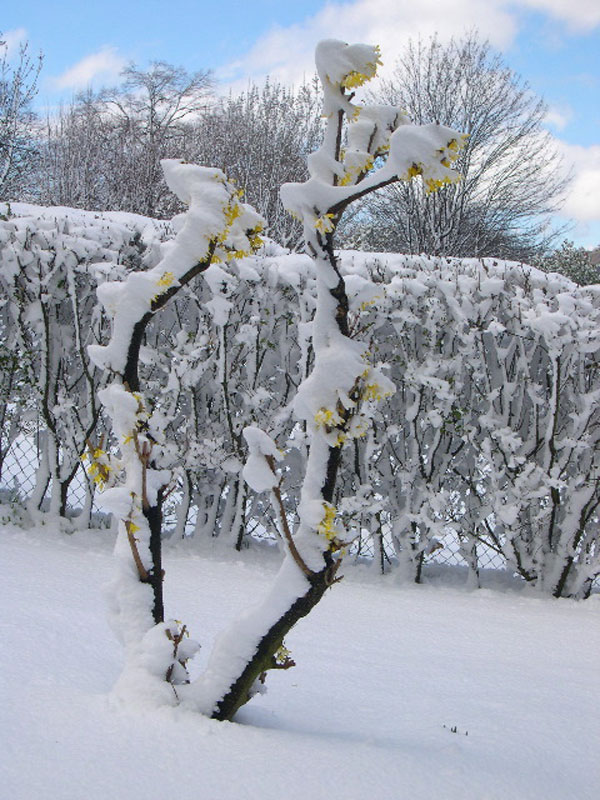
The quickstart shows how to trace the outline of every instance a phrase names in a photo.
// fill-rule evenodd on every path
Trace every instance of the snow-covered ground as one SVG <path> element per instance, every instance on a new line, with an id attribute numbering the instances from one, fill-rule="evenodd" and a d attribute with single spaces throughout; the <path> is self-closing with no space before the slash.
<path id="1" fill-rule="evenodd" d="M 178 709 L 119 708 L 109 695 L 121 667 L 122 653 L 107 624 L 103 588 L 112 571 L 112 533 L 91 531 L 67 536 L 48 526 L 26 532 L 8 525 L 0 530 L 0 579 L 2 688 L 0 796 L 12 800 L 255 800 L 364 800 L 593 800 L 600 784 L 600 719 L 598 698 L 600 651 L 600 595 L 583 602 L 545 599 L 509 586 L 470 591 L 444 580 L 421 586 L 406 586 L 354 569 L 292 633 L 287 643 L 297 664 L 293 670 L 269 675 L 269 693 L 255 699 L 239 713 L 237 723 L 219 723 Z M 256 554 L 207 557 L 182 546 L 166 550 L 167 613 L 186 622 L 203 645 L 202 658 L 206 660 L 213 637 L 231 617 L 261 597 L 276 571 L 276 559 L 268 553 L 261 562 Z"/>

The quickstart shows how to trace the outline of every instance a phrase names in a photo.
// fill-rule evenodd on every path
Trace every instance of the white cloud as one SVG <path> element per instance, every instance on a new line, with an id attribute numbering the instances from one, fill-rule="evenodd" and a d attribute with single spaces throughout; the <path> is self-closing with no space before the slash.
<path id="1" fill-rule="evenodd" d="M 62 74 L 51 81 L 56 89 L 82 89 L 91 84 L 96 78 L 100 77 L 104 80 L 115 81 L 126 64 L 126 60 L 119 56 L 113 47 L 105 47 L 98 52 L 88 55 Z"/>
<path id="2" fill-rule="evenodd" d="M 3 50 L 5 47 L 7 56 L 9 60 L 18 54 L 19 47 L 27 42 L 27 31 L 23 27 L 8 31 L 2 31 L 0 35 L 0 40 L 3 44 Z"/>
<path id="3" fill-rule="evenodd" d="M 297 84 L 314 73 L 313 52 L 319 39 L 327 38 L 378 43 L 382 51 L 385 67 L 391 66 L 408 38 L 427 37 L 436 33 L 442 41 L 474 29 L 498 49 L 503 50 L 513 42 L 519 28 L 519 10 L 537 11 L 563 23 L 572 30 L 588 30 L 600 24 L 600 2 L 596 0 L 442 0 L 348 0 L 335 2 L 327 2 L 319 12 L 299 23 L 284 28 L 277 26 L 258 39 L 254 46 L 238 60 L 219 71 L 218 76 L 233 91 L 244 89 L 249 80 L 260 80 L 268 74 L 287 84 Z"/>
<path id="4" fill-rule="evenodd" d="M 520 4 L 533 10 L 546 13 L 559 20 L 566 22 L 569 27 L 576 30 L 587 30 L 600 24 L 600 3 L 595 0 L 520 0 Z"/>
<path id="5" fill-rule="evenodd" d="M 559 130 L 563 130 L 568 125 L 572 118 L 573 112 L 571 108 L 567 106 L 550 106 L 544 119 L 544 123 Z"/>
<path id="6" fill-rule="evenodd" d="M 505 0 L 446 0 L 442 3 L 438 0 L 421 0 L 417 3 L 412 0 L 356 0 L 343 3 L 327 3 L 317 14 L 287 28 L 275 27 L 259 39 L 247 54 L 221 71 L 218 77 L 229 82 L 228 88 L 243 89 L 249 79 L 258 80 L 268 74 L 285 83 L 301 83 L 304 76 L 311 77 L 314 72 L 314 47 L 322 38 L 336 38 L 348 41 L 376 42 L 380 45 L 385 66 L 381 73 L 391 66 L 408 39 L 420 36 L 426 38 L 437 33 L 442 41 L 476 28 L 483 38 L 488 38 L 495 47 L 502 49 L 511 43 L 517 33 L 517 25 L 513 14 L 507 10 Z M 237 75 L 244 75 L 243 81 L 235 82 Z"/>
<path id="7" fill-rule="evenodd" d="M 566 166 L 573 169 L 574 177 L 561 212 L 561 216 L 569 217 L 580 223 L 600 222 L 600 170 L 600 145 L 583 146 L 569 144 L 563 141 L 557 140 L 558 145 L 564 157 Z"/>

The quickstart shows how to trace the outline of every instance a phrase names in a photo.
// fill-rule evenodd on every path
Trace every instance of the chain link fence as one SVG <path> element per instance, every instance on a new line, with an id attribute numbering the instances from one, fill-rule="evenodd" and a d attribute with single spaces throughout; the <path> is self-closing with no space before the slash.
<path id="1" fill-rule="evenodd" d="M 9 498 L 14 502 L 23 502 L 33 493 L 36 483 L 36 474 L 39 461 L 39 451 L 35 439 L 19 436 L 12 444 L 5 456 L 2 466 L 2 472 L 0 478 L 0 487 L 2 502 Z"/>
<path id="2" fill-rule="evenodd" d="M 0 500 L 3 504 L 8 502 L 24 506 L 36 491 L 38 479 L 38 469 L 40 465 L 41 454 L 38 434 L 30 436 L 20 435 L 12 443 L 5 455 L 0 476 Z M 84 508 L 88 495 L 88 482 L 82 464 L 76 473 L 69 487 L 68 498 L 69 515 L 76 516 Z M 93 512 L 100 513 L 100 509 L 94 500 L 93 505 Z M 42 508 L 50 501 L 45 500 Z"/>
<path id="3" fill-rule="evenodd" d="M 422 557 L 423 564 L 436 564 L 465 567 L 469 566 L 469 560 L 479 569 L 503 570 L 507 567 L 503 556 L 482 542 L 462 546 L 459 537 L 456 532 L 449 528 L 446 536 L 440 538 L 430 552 L 423 552 Z M 374 536 L 365 531 L 358 540 L 354 541 L 350 548 L 350 554 L 356 561 L 371 561 L 378 559 L 382 572 L 394 566 L 397 562 L 396 549 L 394 545 L 391 526 L 384 526 L 381 543 L 378 536 Z M 477 548 L 471 558 L 467 557 L 467 550 L 473 547 Z"/>
<path id="4" fill-rule="evenodd" d="M 16 437 L 5 456 L 0 477 L 0 502 L 23 507 L 36 491 L 37 475 L 40 459 L 40 451 L 37 435 Z M 502 570 L 507 566 L 502 556 L 481 542 L 476 543 L 476 551 L 471 558 L 467 557 L 466 543 L 462 543 L 458 535 L 449 528 L 447 536 L 442 537 L 431 552 L 423 554 L 421 558 L 423 564 L 436 564 L 466 567 L 470 559 L 480 569 Z M 349 556 L 357 562 L 372 562 L 377 559 L 383 572 L 393 567 L 397 560 L 390 526 L 383 526 L 381 540 L 365 531 L 349 547 Z M 69 516 L 73 518 L 80 514 L 89 500 L 90 483 L 87 478 L 82 464 L 76 473 L 69 487 L 67 504 Z M 247 538 L 248 545 L 253 540 L 276 542 L 276 537 L 272 530 L 268 530 L 261 524 L 249 520 Z M 91 521 L 94 526 L 109 526 L 111 517 L 102 510 L 101 494 L 93 494 L 91 506 Z M 175 492 L 170 494 L 164 510 L 166 533 L 174 528 L 179 498 Z M 186 532 L 191 536 L 195 526 L 195 509 L 191 507 Z M 474 547 L 472 541 L 467 547 Z"/>
<path id="5" fill-rule="evenodd" d="M 36 492 L 41 455 L 38 435 L 31 436 L 18 436 L 12 443 L 5 456 L 0 477 L 0 503 L 9 503 L 25 507 L 27 502 Z M 89 502 L 91 491 L 90 526 L 104 527 L 110 525 L 110 516 L 103 509 L 101 501 L 101 493 L 94 491 L 94 483 L 87 477 L 83 461 L 76 472 L 69 486 L 67 498 L 67 515 L 72 519 L 81 514 Z M 177 498 L 170 498 L 165 507 L 166 527 L 174 523 L 177 503 Z M 46 510 L 49 503 L 50 492 L 46 491 L 45 498 L 42 504 L 42 510 Z"/>

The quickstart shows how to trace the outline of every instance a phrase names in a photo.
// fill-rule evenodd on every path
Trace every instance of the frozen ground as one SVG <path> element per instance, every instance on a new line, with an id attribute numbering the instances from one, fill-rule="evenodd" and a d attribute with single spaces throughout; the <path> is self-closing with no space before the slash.
<path id="1" fill-rule="evenodd" d="M 15 800 L 311 800 L 596 800 L 600 783 L 600 716 L 599 712 L 600 596 L 583 603 L 545 599 L 514 590 L 485 589 L 472 592 L 450 585 L 401 586 L 365 573 L 353 574 L 336 587 L 288 639 L 297 668 L 269 676 L 269 691 L 239 712 L 238 723 L 220 723 L 174 709 L 160 711 L 116 707 L 109 694 L 120 668 L 121 653 L 106 622 L 102 587 L 111 572 L 111 533 L 86 532 L 67 537 L 49 527 L 25 532 L 9 526 L 0 530 L 2 678 L 0 797 Z M 255 557 L 209 558 L 172 548 L 166 556 L 168 614 L 187 622 L 207 657 L 212 638 L 231 616 L 261 596 L 276 567 L 274 559 L 258 567 Z"/>

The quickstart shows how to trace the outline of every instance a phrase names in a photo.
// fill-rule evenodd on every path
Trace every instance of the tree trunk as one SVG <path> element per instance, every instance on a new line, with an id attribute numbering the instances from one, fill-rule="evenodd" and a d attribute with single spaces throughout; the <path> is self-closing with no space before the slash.
<path id="1" fill-rule="evenodd" d="M 156 504 L 143 509 L 143 513 L 148 523 L 150 530 L 150 542 L 149 547 L 152 560 L 152 567 L 148 581 L 152 587 L 154 600 L 152 612 L 154 621 L 157 625 L 164 621 L 163 583 L 162 554 L 162 540 L 161 542 L 163 493 L 161 489 L 158 493 Z"/>
<path id="2" fill-rule="evenodd" d="M 278 664 L 276 657 L 277 651 L 281 648 L 284 638 L 294 625 L 314 608 L 334 581 L 337 563 L 333 563 L 307 577 L 310 587 L 305 594 L 297 598 L 270 628 L 259 641 L 254 655 L 248 662 L 240 675 L 227 692 L 217 703 L 211 717 L 218 720 L 232 720 L 237 710 L 249 700 L 253 693 L 253 687 L 268 670 L 275 668 L 286 668 L 294 663 Z"/>

